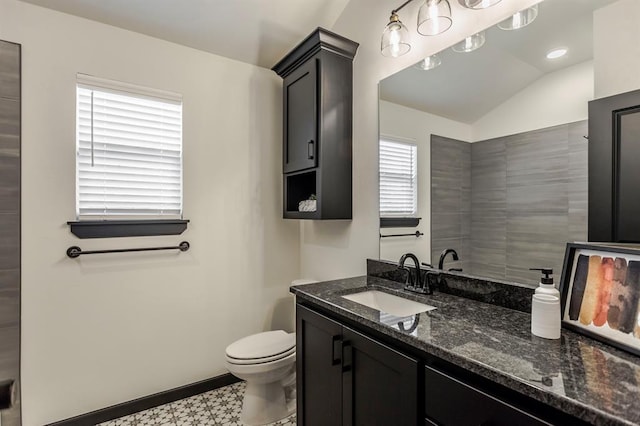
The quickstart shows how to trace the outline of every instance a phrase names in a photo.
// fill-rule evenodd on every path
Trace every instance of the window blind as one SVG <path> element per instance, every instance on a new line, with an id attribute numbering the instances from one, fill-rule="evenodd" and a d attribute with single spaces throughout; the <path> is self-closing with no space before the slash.
<path id="1" fill-rule="evenodd" d="M 386 140 L 380 140 L 379 152 L 380 188 L 380 216 L 385 217 L 411 216 L 417 214 L 417 148 L 415 144 Z"/>
<path id="2" fill-rule="evenodd" d="M 182 102 L 179 96 L 165 96 L 165 92 L 139 88 L 127 84 L 78 75 L 77 91 L 77 219 L 109 219 L 182 218 Z"/>

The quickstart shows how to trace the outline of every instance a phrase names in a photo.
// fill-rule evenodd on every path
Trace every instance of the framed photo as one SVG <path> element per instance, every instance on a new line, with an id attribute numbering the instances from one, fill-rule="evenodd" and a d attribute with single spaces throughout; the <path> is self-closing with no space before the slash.
<path id="1" fill-rule="evenodd" d="M 640 356 L 640 249 L 613 246 L 567 243 L 560 287 L 562 326 Z"/>

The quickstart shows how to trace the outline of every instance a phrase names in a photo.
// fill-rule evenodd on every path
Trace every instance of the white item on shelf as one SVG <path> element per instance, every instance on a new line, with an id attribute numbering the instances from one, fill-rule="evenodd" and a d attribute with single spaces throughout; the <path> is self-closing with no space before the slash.
<path id="1" fill-rule="evenodd" d="M 300 212 L 315 212 L 317 207 L 317 200 L 313 199 L 310 199 L 299 202 L 299 203 L 298 207 Z"/>
<path id="2" fill-rule="evenodd" d="M 548 294 L 534 294 L 532 300 L 531 327 L 531 333 L 537 336 L 548 339 L 559 339 L 561 334 L 560 301 L 559 297 Z"/>

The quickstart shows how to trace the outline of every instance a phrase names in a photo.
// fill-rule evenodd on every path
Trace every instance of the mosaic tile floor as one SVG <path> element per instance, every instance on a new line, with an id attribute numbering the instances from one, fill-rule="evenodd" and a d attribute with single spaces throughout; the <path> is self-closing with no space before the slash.
<path id="1" fill-rule="evenodd" d="M 219 425 L 232 426 L 239 426 L 244 425 L 239 420 L 245 383 L 240 382 L 228 386 L 181 400 L 100 424 L 102 426 L 215 426 Z M 268 426 L 296 426 L 296 414 L 272 424 Z"/>

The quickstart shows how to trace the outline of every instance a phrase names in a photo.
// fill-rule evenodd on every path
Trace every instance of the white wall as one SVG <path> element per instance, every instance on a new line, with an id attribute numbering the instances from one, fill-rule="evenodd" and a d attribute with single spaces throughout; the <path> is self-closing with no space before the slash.
<path id="1" fill-rule="evenodd" d="M 546 74 L 472 124 L 474 142 L 502 136 L 515 134 L 548 127 L 584 120 L 588 118 L 588 102 L 594 99 L 594 80 L 593 61 L 587 61 L 558 71 Z"/>
<path id="2" fill-rule="evenodd" d="M 23 425 L 40 425 L 225 373 L 223 352 L 228 343 L 248 334 L 289 324 L 283 312 L 292 310 L 287 285 L 299 275 L 299 224 L 281 219 L 281 80 L 271 71 L 13 0 L 0 0 L 0 38 L 22 44 L 23 109 L 22 126 L 22 383 Z M 176 92 L 184 95 L 184 215 L 192 222 L 182 236 L 78 240 L 69 231 L 66 221 L 74 219 L 75 175 L 75 75 L 80 72 Z M 187 253 L 168 252 L 85 256 L 73 261 L 65 256 L 66 247 L 78 245 L 86 250 L 175 244 L 187 239 L 193 247 Z"/>
<path id="3" fill-rule="evenodd" d="M 640 89 L 640 44 L 637 37 L 640 18 L 640 0 L 620 0 L 610 5 L 596 10 L 594 14 L 594 52 L 595 74 L 595 97 L 600 98 Z"/>
<path id="4" fill-rule="evenodd" d="M 433 37 L 423 37 L 416 34 L 414 21 L 421 2 L 413 2 L 401 11 L 400 17 L 409 27 L 413 41 L 411 53 L 399 58 L 385 58 L 380 53 L 380 37 L 394 5 L 382 0 L 351 0 L 332 30 L 361 44 L 354 61 L 353 96 L 353 221 L 309 221 L 301 224 L 301 275 L 321 279 L 328 279 L 365 274 L 366 268 L 365 258 L 379 258 L 379 245 L 378 182 L 378 82 L 392 74 L 477 32 L 504 19 L 519 10 L 534 4 L 539 0 L 520 0 L 504 1 L 488 9 L 479 11 L 464 10 L 455 2 L 451 2 L 454 15 L 454 24 L 450 30 L 441 35 Z"/>
<path id="5" fill-rule="evenodd" d="M 406 237 L 380 239 L 380 258 L 386 260 L 397 261 L 403 253 L 412 252 L 423 262 L 429 262 L 431 255 L 431 203 L 430 142 L 432 134 L 440 135 L 470 142 L 472 131 L 469 125 L 389 102 L 380 100 L 379 123 L 381 135 L 400 138 L 415 141 L 418 153 L 418 212 L 417 216 L 423 218 L 417 228 L 389 228 L 380 230 L 382 234 L 412 233 L 418 230 L 426 234 L 420 238 Z"/>

